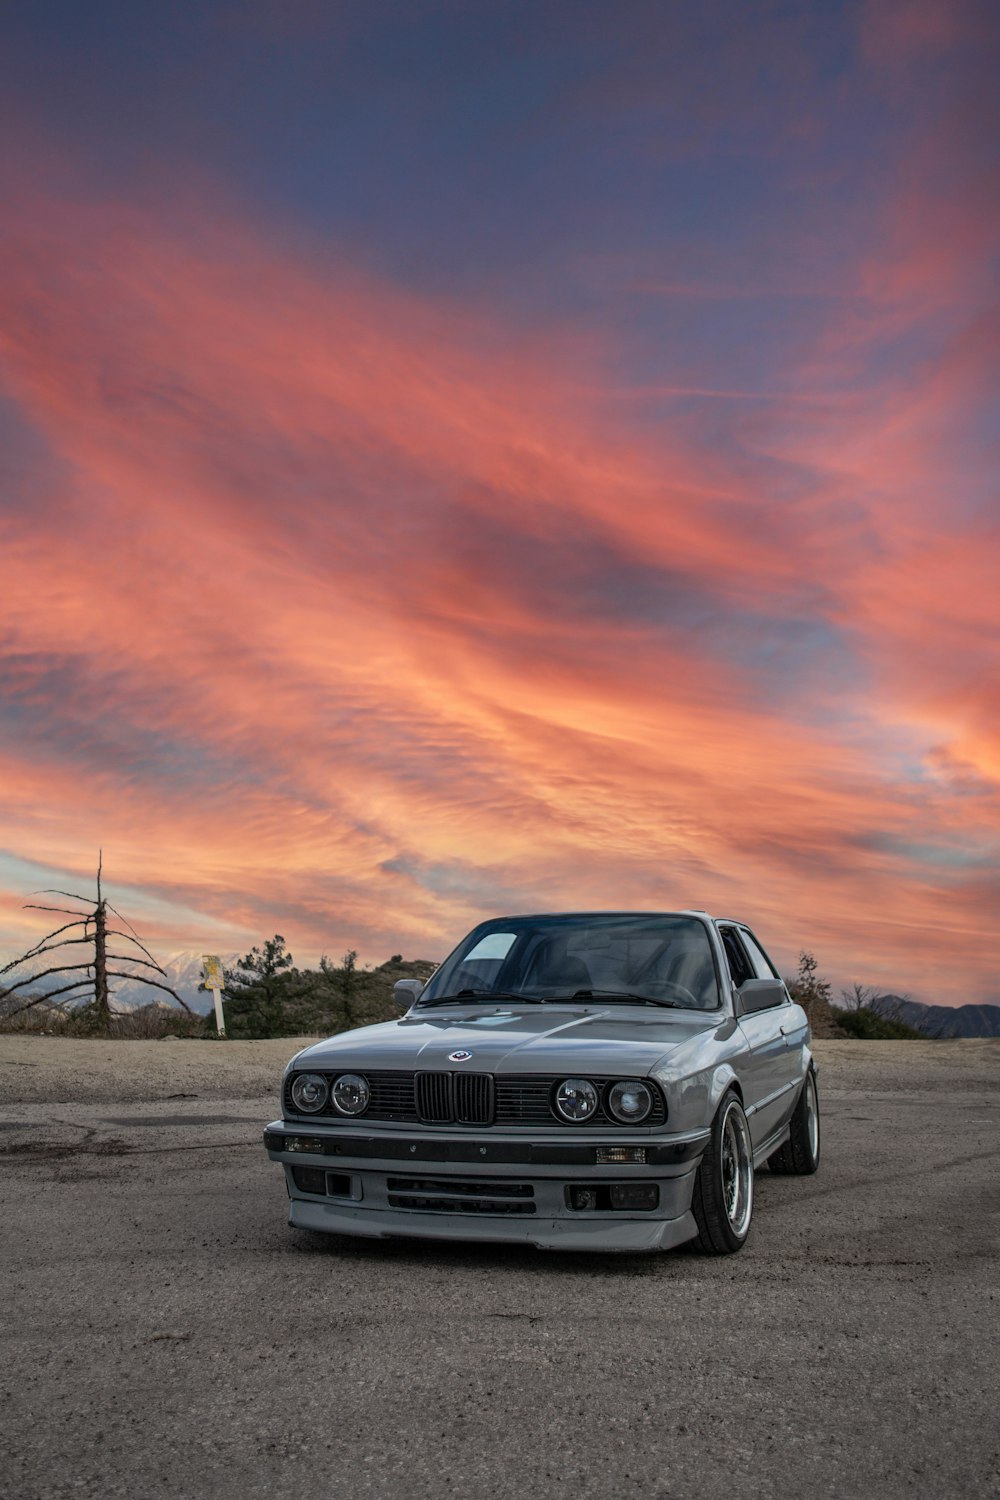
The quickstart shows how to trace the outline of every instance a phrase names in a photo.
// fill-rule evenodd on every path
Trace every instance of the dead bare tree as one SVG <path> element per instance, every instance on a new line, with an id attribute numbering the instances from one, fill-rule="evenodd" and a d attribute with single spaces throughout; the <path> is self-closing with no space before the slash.
<path id="1" fill-rule="evenodd" d="M 875 1002 L 881 998 L 881 993 L 877 987 L 873 985 L 855 982 L 848 988 L 842 988 L 840 992 L 840 1002 L 841 1008 L 850 1012 L 855 1012 L 862 1009 L 871 1010 L 875 1008 Z"/>
<path id="2" fill-rule="evenodd" d="M 4 999 L 7 1019 L 42 1004 L 51 1004 L 59 996 L 66 997 L 58 1002 L 60 1007 L 78 1004 L 91 996 L 98 1030 L 109 1031 L 111 1018 L 109 979 L 114 978 L 136 981 L 166 992 L 191 1015 L 191 1007 L 166 983 L 167 973 L 140 940 L 128 920 L 108 901 L 102 890 L 102 850 L 99 854 L 96 882 L 97 900 L 92 906 L 88 897 L 54 888 L 34 893 L 61 896 L 83 904 L 84 910 L 27 902 L 24 908 L 68 915 L 73 919 L 45 936 L 36 945 L 0 969 L 0 998 Z M 2 976 L 49 953 L 79 945 L 92 946 L 94 956 L 85 963 L 60 962 L 5 985 Z M 85 976 L 40 993 L 9 1008 L 9 997 L 43 980 L 78 973 Z M 121 939 L 142 951 L 143 957 L 109 951 L 108 938 Z M 162 979 L 150 978 L 146 973 L 109 968 L 109 961 L 156 972 Z M 109 923 L 109 912 L 128 928 L 127 932 Z M 82 930 L 82 936 L 63 937 L 62 934 Z"/>

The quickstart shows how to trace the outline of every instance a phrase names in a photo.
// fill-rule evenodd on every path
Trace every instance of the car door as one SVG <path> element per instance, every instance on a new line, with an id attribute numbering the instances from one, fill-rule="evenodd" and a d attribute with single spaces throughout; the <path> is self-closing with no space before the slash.
<path id="1" fill-rule="evenodd" d="M 755 1148 L 777 1132 L 785 1122 L 794 1103 L 793 1053 L 781 1024 L 791 1009 L 786 997 L 779 1003 L 739 1016 L 739 1025 L 747 1044 L 744 1090 L 746 1111 Z M 735 924 L 720 924 L 719 931 L 736 989 L 752 978 L 773 980 L 779 977 L 749 930 Z"/>

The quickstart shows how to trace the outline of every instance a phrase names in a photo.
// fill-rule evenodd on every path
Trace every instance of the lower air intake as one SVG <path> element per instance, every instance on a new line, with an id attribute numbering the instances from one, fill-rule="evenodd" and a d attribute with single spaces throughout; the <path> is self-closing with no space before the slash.
<path id="1" fill-rule="evenodd" d="M 502 1181 L 471 1181 L 455 1179 L 418 1179 L 390 1177 L 387 1181 L 389 1207 L 421 1212 L 428 1212 L 500 1215 L 534 1214 L 536 1210 L 533 1185 Z"/>

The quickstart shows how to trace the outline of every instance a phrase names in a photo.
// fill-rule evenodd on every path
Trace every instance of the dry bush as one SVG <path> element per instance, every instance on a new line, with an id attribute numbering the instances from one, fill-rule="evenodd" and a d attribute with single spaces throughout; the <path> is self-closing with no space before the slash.
<path id="1" fill-rule="evenodd" d="M 53 1034 L 66 1034 L 67 1015 L 55 1005 L 40 1005 L 28 1010 L 16 1011 L 14 997 L 7 1001 L 0 996 L 0 1033 Z"/>
<path id="2" fill-rule="evenodd" d="M 107 1036 L 120 1040 L 150 1040 L 168 1037 L 204 1037 L 210 1034 L 206 1018 L 197 1014 L 190 1014 L 175 1008 L 151 1004 L 133 1010 L 117 1012 L 112 1010 Z M 90 1008 L 85 1007 L 69 1015 L 67 1034 L 84 1036 L 95 1034 L 91 1017 L 85 1014 Z"/>
<path id="3" fill-rule="evenodd" d="M 810 1029 L 812 1037 L 818 1039 L 844 1039 L 848 1034 L 841 1023 L 841 1014 L 836 1007 L 826 1001 L 819 1001 L 814 1004 L 810 1021 Z"/>
<path id="4" fill-rule="evenodd" d="M 5 1008 L 0 996 L 0 1033 L 61 1036 L 71 1038 L 109 1037 L 123 1040 L 158 1039 L 169 1036 L 201 1038 L 214 1035 L 214 1023 L 209 1025 L 207 1018 L 175 1008 L 153 1004 L 133 1010 L 111 1012 L 109 1030 L 103 1031 L 94 1004 L 63 1009 L 54 1004 L 42 1004 L 15 1014 L 11 1003 Z"/>
<path id="5" fill-rule="evenodd" d="M 202 1037 L 215 1034 L 214 1018 L 153 1004 L 116 1018 L 122 1025 L 121 1031 L 113 1031 L 113 1034 L 132 1039 L 148 1038 L 153 1039 L 165 1036 L 188 1037 Z"/>

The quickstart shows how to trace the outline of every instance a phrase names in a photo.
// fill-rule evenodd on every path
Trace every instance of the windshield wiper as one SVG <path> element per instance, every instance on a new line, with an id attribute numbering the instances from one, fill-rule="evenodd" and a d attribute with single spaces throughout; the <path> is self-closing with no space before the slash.
<path id="1" fill-rule="evenodd" d="M 618 1000 L 629 1003 L 641 1003 L 668 1008 L 689 1008 L 676 1001 L 628 992 L 583 988 L 576 991 L 571 995 L 546 997 L 547 1000 L 559 1002 L 578 999 L 598 999 L 604 1001 Z"/>
<path id="2" fill-rule="evenodd" d="M 479 1001 L 508 1001 L 512 1000 L 526 1003 L 537 1004 L 543 1003 L 540 997 L 527 994 L 507 992 L 478 990 L 467 988 L 450 995 L 437 996 L 425 1001 L 418 1001 L 415 1008 L 429 1008 L 450 1003 L 462 1002 L 473 999 Z"/>

